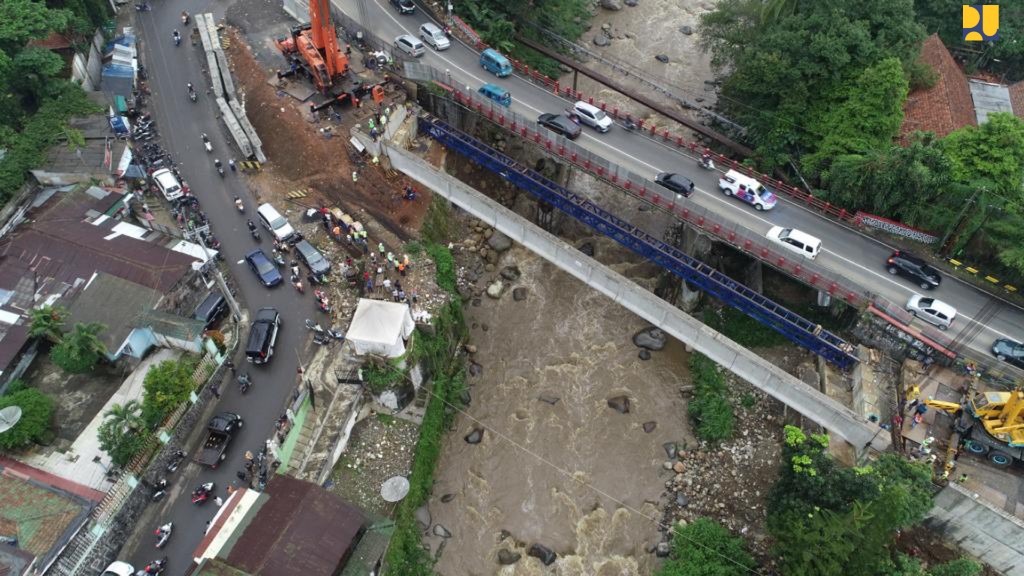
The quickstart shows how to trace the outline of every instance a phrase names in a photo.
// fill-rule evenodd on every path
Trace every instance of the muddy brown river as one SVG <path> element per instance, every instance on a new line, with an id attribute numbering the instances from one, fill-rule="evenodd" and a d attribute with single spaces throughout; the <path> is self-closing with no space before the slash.
<path id="1" fill-rule="evenodd" d="M 650 574 L 655 558 L 647 551 L 660 540 L 658 500 L 671 473 L 664 470 L 664 442 L 693 442 L 686 423 L 685 403 L 677 389 L 688 380 L 685 350 L 674 340 L 647 361 L 640 360 L 630 337 L 647 324 L 618 305 L 519 246 L 505 254 L 498 268 L 515 263 L 523 274 L 498 301 L 484 296 L 479 307 L 467 306 L 467 318 L 483 373 L 471 379 L 472 404 L 457 418 L 456 430 L 446 437 L 430 510 L 434 521 L 452 532 L 435 569 L 445 576 L 555 574 L 616 576 Z M 558 560 L 548 568 L 524 552 L 535 541 L 557 552 Z M 608 406 L 607 399 L 623 395 L 630 398 L 630 413 L 622 414 Z M 500 566 L 496 556 L 502 547 L 523 554 L 513 565 Z M 463 439 L 477 426 L 486 429 L 481 443 L 472 446 Z M 513 285 L 528 288 L 527 300 L 518 303 L 510 296 Z M 642 424 L 655 421 L 656 429 L 646 434 Z M 445 494 L 455 495 L 447 504 L 440 501 Z M 435 551 L 440 540 L 430 539 Z"/>

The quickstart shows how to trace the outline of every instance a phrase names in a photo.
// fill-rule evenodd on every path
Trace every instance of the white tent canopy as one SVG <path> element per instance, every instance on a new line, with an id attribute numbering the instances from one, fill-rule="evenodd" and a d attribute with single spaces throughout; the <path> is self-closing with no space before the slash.
<path id="1" fill-rule="evenodd" d="M 406 304 L 366 299 L 360 299 L 346 337 L 353 345 L 356 353 L 360 355 L 374 354 L 393 358 L 401 356 L 406 352 L 404 342 L 413 332 L 415 325 Z"/>

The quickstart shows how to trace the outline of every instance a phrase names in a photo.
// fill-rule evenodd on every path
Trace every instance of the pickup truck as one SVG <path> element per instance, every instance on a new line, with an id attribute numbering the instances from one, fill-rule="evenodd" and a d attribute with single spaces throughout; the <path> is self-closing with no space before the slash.
<path id="1" fill-rule="evenodd" d="M 229 412 L 224 412 L 210 419 L 207 428 L 207 434 L 200 451 L 195 459 L 197 463 L 215 468 L 225 459 L 227 447 L 234 433 L 244 425 L 243 419 L 237 414 Z"/>

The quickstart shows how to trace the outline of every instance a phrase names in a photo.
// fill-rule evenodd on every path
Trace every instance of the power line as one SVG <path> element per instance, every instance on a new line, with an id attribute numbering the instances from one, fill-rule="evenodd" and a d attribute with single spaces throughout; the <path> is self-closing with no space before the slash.
<path id="1" fill-rule="evenodd" d="M 749 573 L 762 576 L 761 572 L 753 568 L 748 567 L 734 558 L 723 554 L 717 550 L 676 531 L 676 524 L 667 525 L 659 520 L 644 513 L 611 494 L 577 477 L 570 471 L 561 467 L 512 439 L 506 435 L 487 425 L 463 410 L 460 406 L 456 406 L 437 394 L 431 389 L 423 386 L 429 395 L 457 413 L 462 415 L 484 430 L 488 431 L 539 462 L 545 465 L 579 485 L 596 493 L 610 500 L 622 508 L 626 509 L 666 530 L 671 535 L 678 535 L 694 545 L 733 564 Z"/>

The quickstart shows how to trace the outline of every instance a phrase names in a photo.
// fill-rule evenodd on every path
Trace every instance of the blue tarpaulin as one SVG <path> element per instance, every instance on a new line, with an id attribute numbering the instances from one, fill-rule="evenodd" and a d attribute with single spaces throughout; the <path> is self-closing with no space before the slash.
<path id="1" fill-rule="evenodd" d="M 102 69 L 101 80 L 101 88 L 103 92 L 116 95 L 131 97 L 134 86 L 134 79 L 135 71 L 131 66 L 123 65 L 111 64 L 106 66 Z"/>

